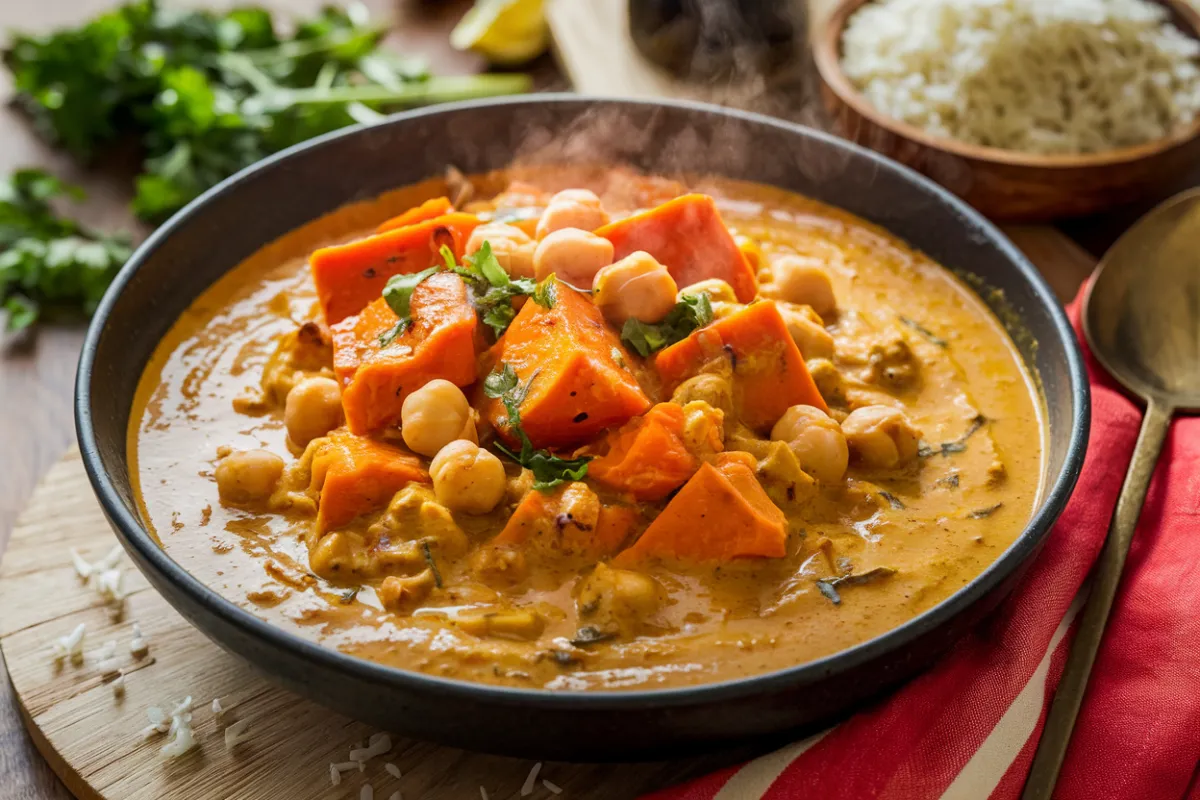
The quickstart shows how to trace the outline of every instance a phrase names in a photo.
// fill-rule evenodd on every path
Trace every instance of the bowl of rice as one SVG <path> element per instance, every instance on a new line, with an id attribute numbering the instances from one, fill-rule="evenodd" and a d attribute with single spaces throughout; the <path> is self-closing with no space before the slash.
<path id="1" fill-rule="evenodd" d="M 1200 161 L 1200 14 L 1185 0 L 844 0 L 831 14 L 814 47 L 824 102 L 841 134 L 918 169 L 995 219 L 1033 221 L 1092 213 L 1159 191 L 1175 182 Z"/>

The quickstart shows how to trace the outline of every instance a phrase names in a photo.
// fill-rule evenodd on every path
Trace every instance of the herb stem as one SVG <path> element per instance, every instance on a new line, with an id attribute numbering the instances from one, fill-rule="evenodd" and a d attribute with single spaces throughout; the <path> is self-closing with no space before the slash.
<path id="1" fill-rule="evenodd" d="M 315 88 L 293 90 L 277 89 L 265 94 L 261 99 L 273 108 L 300 105 L 339 104 L 354 102 L 385 105 L 430 104 L 497 95 L 523 93 L 531 87 L 531 81 L 527 75 L 504 75 L 451 76 L 433 77 L 406 85 L 399 89 L 391 89 L 381 86 L 348 86 L 325 89 Z"/>

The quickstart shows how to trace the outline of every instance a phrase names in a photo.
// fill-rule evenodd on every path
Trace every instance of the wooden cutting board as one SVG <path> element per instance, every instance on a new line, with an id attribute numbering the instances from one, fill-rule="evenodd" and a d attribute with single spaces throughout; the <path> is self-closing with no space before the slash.
<path id="1" fill-rule="evenodd" d="M 741 83 L 722 81 L 710 85 L 680 81 L 642 58 L 628 36 L 628 0 L 548 0 L 547 11 L 556 53 L 564 70 L 577 92 L 605 96 L 680 98 L 709 101 L 780 116 L 810 125 L 822 122 L 819 113 L 807 111 L 792 93 L 801 91 L 806 79 L 807 62 L 798 62 L 769 84 L 755 78 Z M 1062 302 L 1071 300 L 1096 263 L 1094 259 L 1058 230 L 1047 225 L 1013 225 L 1002 229 L 1039 267 Z M 809 0 L 809 34 L 817 29 L 838 0 Z"/>

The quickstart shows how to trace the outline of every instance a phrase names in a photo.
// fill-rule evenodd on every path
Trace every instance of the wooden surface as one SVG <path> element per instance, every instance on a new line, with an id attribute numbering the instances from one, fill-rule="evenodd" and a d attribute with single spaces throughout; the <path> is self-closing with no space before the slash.
<path id="1" fill-rule="evenodd" d="M 18 513 L 25 506 L 37 482 L 74 440 L 71 398 L 75 367 L 83 334 L 82 326 L 44 328 L 32 342 L 0 342 L 0 440 L 5 458 L 0 487 L 0 553 L 4 548 Z M 127 156 L 108 159 L 86 171 L 39 143 L 23 121 L 8 108 L 0 108 L 0 167 L 5 173 L 18 166 L 39 165 L 86 186 L 90 196 L 80 215 L 91 224 L 110 230 L 138 230 L 126 210 L 133 160 Z M 0 797 L 4 800 L 69 800 L 70 796 L 35 749 L 21 722 L 8 680 L 0 680 Z M 374 13 L 390 13 L 399 20 L 404 44 L 429 55 L 438 68 L 450 74 L 478 70 L 479 60 L 449 51 L 444 35 L 469 0 L 399 4 L 388 0 L 367 0 Z M 1045 272 L 1060 299 L 1071 298 L 1092 263 L 1085 252 L 1047 227 L 1007 229 Z M 113 0 L 56 0 L 52 2 L 0 2 L 0 29 L 46 31 L 56 26 L 75 23 L 111 5 Z M 1087 218 L 1063 224 L 1073 240 L 1083 243 L 1093 255 L 1108 245 L 1143 209 L 1133 206 L 1103 218 Z M 307 13 L 322 0 L 271 0 L 267 5 Z M 556 0 L 554 10 L 610 0 Z M 0 69 L 0 97 L 9 94 L 8 74 Z M 538 66 L 543 85 L 554 80 L 546 63 Z M 0 611 L 0 625 L 8 619 L 9 610 Z"/>
<path id="2" fill-rule="evenodd" d="M 405 798 L 479 798 L 482 785 L 491 799 L 516 798 L 535 762 L 480 755 L 394 737 L 390 753 L 369 762 L 364 772 L 347 772 L 337 788 L 330 784 L 329 763 L 347 761 L 349 751 L 375 731 L 274 687 L 192 628 L 125 561 L 129 595 L 123 620 L 115 623 L 100 599 L 76 577 L 69 560 L 71 546 L 95 561 L 117 543 L 92 495 L 77 452 L 73 450 L 48 472 L 16 526 L 0 569 L 0 644 L 14 689 L 40 748 L 72 791 L 83 800 L 217 800 L 221 799 L 356 800 L 364 783 L 372 785 L 375 797 L 384 800 L 399 789 Z M 610 765 L 543 764 L 534 800 L 554 797 L 539 781 L 548 778 L 573 799 L 622 800 L 712 769 L 711 758 L 661 763 Z M 193 727 L 201 744 L 195 753 L 165 764 L 158 753 L 166 737 L 145 740 L 137 733 L 148 724 L 147 707 L 167 708 L 189 695 L 195 699 Z M 81 623 L 87 624 L 84 665 L 53 666 L 48 645 Z M 125 674 L 125 695 L 119 701 L 98 673 L 94 651 L 112 639 Z M 248 725 L 246 743 L 227 752 L 219 723 L 209 706 L 215 696 L 229 712 L 221 721 L 245 720 Z M 147 657 L 135 660 L 128 649 L 135 620 L 151 647 Z M 385 762 L 395 763 L 404 776 L 398 780 L 385 771 Z"/>

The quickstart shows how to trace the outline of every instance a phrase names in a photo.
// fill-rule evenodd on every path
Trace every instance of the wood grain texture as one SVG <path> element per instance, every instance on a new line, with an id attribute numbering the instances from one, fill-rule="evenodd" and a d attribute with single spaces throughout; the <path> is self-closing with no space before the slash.
<path id="1" fill-rule="evenodd" d="M 1200 156 L 1200 120 L 1164 140 L 1107 152 L 1082 155 L 1040 155 L 1019 153 L 974 145 L 936 136 L 877 111 L 855 88 L 840 67 L 841 36 L 849 16 L 870 0 L 844 0 L 821 23 L 814 37 L 814 56 L 821 79 L 821 96 L 839 134 L 913 167 L 957 194 L 986 215 L 999 220 L 1044 221 L 1106 210 L 1136 197 L 1161 196 L 1164 189 L 1174 183 L 1180 173 L 1189 171 Z M 1157 0 L 1168 8 L 1178 28 L 1200 36 L 1200 16 L 1187 0 Z"/>
<path id="2" fill-rule="evenodd" d="M 516 798 L 534 762 L 481 755 L 398 738 L 388 754 L 369 763 L 365 771 L 346 773 L 339 787 L 330 785 L 329 763 L 346 761 L 351 748 L 375 731 L 274 687 L 187 624 L 130 565 L 125 580 L 130 593 L 123 620 L 114 622 L 100 600 L 75 575 L 68 556 L 71 546 L 93 560 L 107 553 L 116 541 L 90 491 L 77 451 L 72 450 L 43 480 L 15 528 L 0 570 L 0 645 L 18 701 L 40 750 L 78 798 L 114 800 L 207 800 L 287 797 L 291 800 L 354 799 L 367 783 L 382 800 L 398 789 L 407 797 L 475 798 L 483 786 L 491 798 Z M 713 758 L 616 765 L 545 763 L 540 774 L 564 789 L 571 798 L 627 799 L 714 768 Z M 189 695 L 197 701 L 192 723 L 202 745 L 178 761 L 163 762 L 158 753 L 164 738 L 140 738 L 149 706 L 167 707 Z M 87 624 L 84 665 L 54 667 L 47 647 L 81 622 Z M 117 700 L 96 669 L 95 649 L 115 640 L 127 687 L 123 699 Z M 216 696 L 232 711 L 226 717 L 248 721 L 248 740 L 230 753 L 224 746 L 222 728 L 208 706 Z M 133 622 L 137 621 L 152 648 L 146 658 L 136 659 L 128 652 Z M 404 775 L 398 781 L 384 770 L 384 762 L 393 762 Z M 553 796 L 539 784 L 535 799 Z"/>

